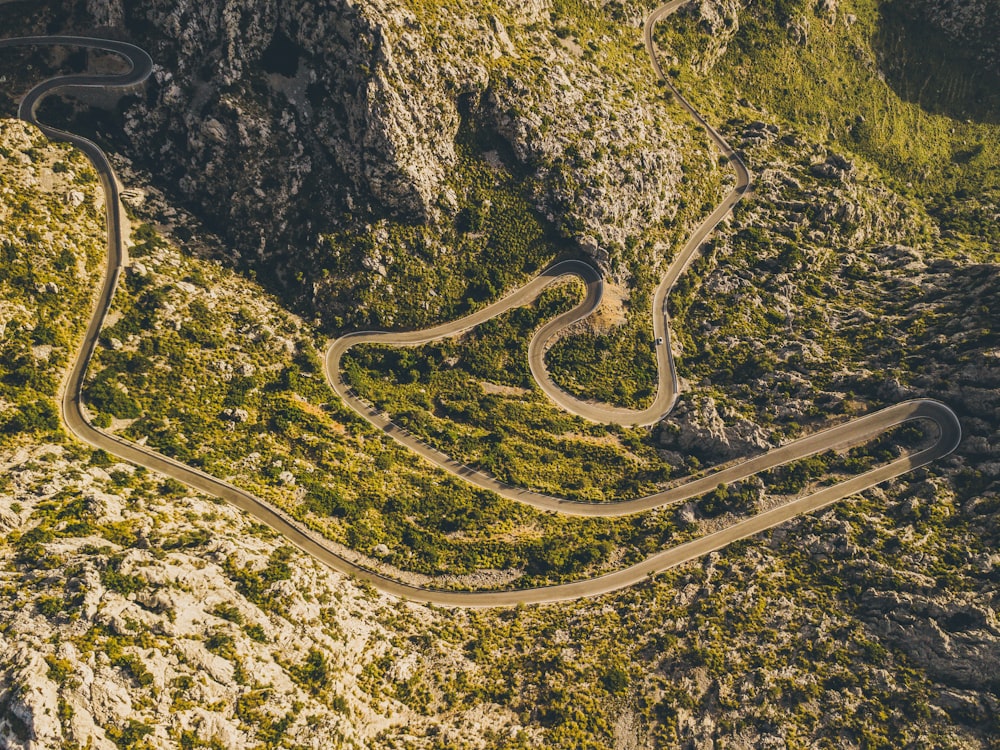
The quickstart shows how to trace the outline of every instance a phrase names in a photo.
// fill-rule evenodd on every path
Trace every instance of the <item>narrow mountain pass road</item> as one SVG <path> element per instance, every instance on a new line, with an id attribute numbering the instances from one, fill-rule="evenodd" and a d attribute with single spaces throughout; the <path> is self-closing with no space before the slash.
<path id="1" fill-rule="evenodd" d="M 37 123 L 38 102 L 53 91 L 140 86 L 151 75 L 153 62 L 143 50 L 124 42 L 68 36 L 0 40 L 0 47 L 58 45 L 98 49 L 116 54 L 131 62 L 131 71 L 121 75 L 71 75 L 50 79 L 31 89 L 20 105 L 19 116 L 41 128 L 51 138 L 70 142 L 85 153 L 98 171 L 106 197 L 108 255 L 106 272 L 86 333 L 61 390 L 60 406 L 67 429 L 85 443 L 227 501 L 262 521 L 323 563 L 391 595 L 446 606 L 486 607 L 564 601 L 603 594 L 636 584 L 651 575 L 686 562 L 932 462 L 956 449 L 962 435 L 958 419 L 946 405 L 929 399 L 907 401 L 833 427 L 647 497 L 614 504 L 579 503 L 505 485 L 434 450 L 396 426 L 357 397 L 341 378 L 340 360 L 352 345 L 371 343 L 411 346 L 458 334 L 508 309 L 530 303 L 548 284 L 565 275 L 576 275 L 586 283 L 587 295 L 580 305 L 543 326 L 532 340 L 532 371 L 548 395 L 563 408 L 595 421 L 629 424 L 649 424 L 662 419 L 676 400 L 677 384 L 669 346 L 657 347 L 660 385 L 654 405 L 640 413 L 581 401 L 558 389 L 548 378 L 541 353 L 549 338 L 567 325 L 591 313 L 601 301 L 601 276 L 590 264 L 577 260 L 560 261 L 503 299 L 463 319 L 423 331 L 406 333 L 360 332 L 334 341 L 327 352 L 327 375 L 332 387 L 354 411 L 384 432 L 440 468 L 499 495 L 543 509 L 581 516 L 616 516 L 647 510 L 703 494 L 721 483 L 729 483 L 821 451 L 861 443 L 910 420 L 928 420 L 936 425 L 938 435 L 933 445 L 703 537 L 656 553 L 635 565 L 599 577 L 538 588 L 470 592 L 416 587 L 358 565 L 339 554 L 322 538 L 279 509 L 236 486 L 89 424 L 82 403 L 82 385 L 126 258 L 118 183 L 107 156 L 91 140 Z M 666 272 L 653 303 L 654 335 L 669 336 L 665 304 L 667 293 L 709 235 L 749 188 L 749 173 L 722 138 L 685 102 L 686 109 L 703 125 L 718 148 L 737 168 L 737 186 L 697 229 Z M 652 43 L 652 25 L 690 0 L 674 0 L 651 13 L 643 33 L 656 73 L 661 76 Z"/>
<path id="2" fill-rule="evenodd" d="M 654 352 L 657 363 L 657 390 L 651 405 L 641 410 L 622 408 L 577 398 L 555 384 L 545 365 L 545 353 L 549 344 L 560 332 L 594 312 L 599 305 L 603 284 L 600 272 L 587 260 L 558 261 L 533 280 L 503 299 L 469 316 L 420 332 L 391 333 L 385 332 L 356 332 L 332 342 L 327 355 L 329 381 L 344 399 L 350 390 L 342 381 L 339 362 L 350 347 L 363 343 L 377 343 L 394 346 L 412 346 L 460 334 L 489 318 L 533 301 L 547 283 L 563 274 L 574 273 L 587 284 L 588 296 L 579 306 L 549 321 L 536 332 L 529 343 L 528 360 L 532 376 L 549 399 L 566 411 L 593 422 L 629 426 L 649 426 L 661 421 L 672 409 L 678 397 L 679 384 L 672 352 L 667 301 L 670 292 L 686 269 L 702 254 L 706 240 L 751 188 L 751 174 L 741 158 L 722 136 L 710 126 L 663 74 L 656 52 L 653 35 L 656 23 L 671 14 L 691 0 L 672 0 L 653 11 L 647 18 L 643 28 L 643 38 L 656 80 L 662 83 L 706 132 L 715 148 L 735 169 L 736 183 L 714 210 L 698 225 L 664 272 L 653 296 L 651 315 L 653 340 L 658 342 Z M 367 419 L 368 413 L 359 409 L 356 402 L 351 406 Z"/>

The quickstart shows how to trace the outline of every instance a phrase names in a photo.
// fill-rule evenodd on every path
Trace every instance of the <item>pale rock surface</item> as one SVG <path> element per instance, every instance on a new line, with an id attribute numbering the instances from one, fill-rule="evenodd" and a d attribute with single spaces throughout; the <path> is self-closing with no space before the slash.
<path id="1" fill-rule="evenodd" d="M 698 398 L 691 396 L 679 401 L 674 410 L 664 422 L 660 435 L 661 446 L 676 450 L 685 455 L 694 454 L 713 462 L 724 461 L 740 456 L 761 452 L 770 448 L 771 444 L 766 435 L 759 427 L 744 419 L 736 418 L 723 419 L 712 397 Z"/>
<path id="2" fill-rule="evenodd" d="M 48 667 L 41 653 L 22 645 L 14 650 L 12 654 L 4 658 L 16 666 L 0 684 L 0 705 L 5 705 L 4 715 L 0 715 L 0 742 L 5 734 L 23 735 L 23 750 L 42 750 L 56 746 L 62 736 L 58 718 L 58 687 L 48 676 Z"/>

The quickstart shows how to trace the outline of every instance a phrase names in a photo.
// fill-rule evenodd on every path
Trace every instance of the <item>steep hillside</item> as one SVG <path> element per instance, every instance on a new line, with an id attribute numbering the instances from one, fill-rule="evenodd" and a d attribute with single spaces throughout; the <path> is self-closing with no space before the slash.
<path id="1" fill-rule="evenodd" d="M 633 5 L 566 0 L 480 4 L 278 3 L 268 0 L 235 6 L 189 2 L 90 2 L 85 6 L 48 0 L 24 30 L 108 26 L 148 47 L 159 67 L 144 100 L 124 99 L 113 114 L 85 113 L 75 127 L 96 128 L 230 243 L 230 253 L 284 293 L 334 326 L 370 321 L 410 324 L 495 295 L 563 249 L 590 254 L 624 280 L 648 257 L 661 222 L 674 218 L 689 179 L 710 187 L 717 180 L 703 140 L 650 83 L 650 67 L 638 33 L 645 10 Z M 418 285 L 391 318 L 378 301 L 397 286 L 436 273 L 445 259 L 453 274 L 433 289 Z M 525 221 L 540 222 L 547 242 L 532 258 L 506 248 Z M 500 235 L 479 241 L 482 223 L 505 224 Z M 517 218 L 503 214 L 512 199 L 519 204 Z"/>
<path id="2" fill-rule="evenodd" d="M 0 746 L 405 748 L 900 747 L 988 748 L 999 733 L 1000 476 L 996 128 L 983 107 L 972 117 L 961 86 L 939 108 L 908 94 L 913 68 L 887 69 L 885 51 L 915 39 L 885 32 L 889 11 L 869 0 L 698 3 L 658 36 L 673 76 L 743 154 L 757 176 L 755 191 L 670 299 L 686 392 L 679 407 L 657 431 L 609 430 L 561 415 L 533 391 L 519 356 L 530 328 L 574 297 L 570 287 L 467 336 L 460 345 L 359 352 L 354 385 L 431 441 L 502 476 L 592 500 L 634 495 L 679 476 L 910 396 L 937 396 L 957 409 L 967 438 L 947 460 L 612 596 L 561 605 L 494 611 L 450 611 L 384 598 L 324 569 L 233 509 L 74 443 L 59 427 L 55 397 L 96 284 L 103 239 L 97 182 L 81 157 L 15 122 L 0 123 Z M 0 4 L 9 27 L 113 27 L 143 40 L 163 63 L 147 99 L 122 101 L 113 118 L 82 110 L 73 121 L 120 149 L 135 244 L 86 389 L 94 422 L 258 492 L 330 537 L 346 554 L 407 580 L 463 587 L 518 585 L 592 576 L 899 452 L 895 440 L 804 461 L 676 508 L 623 519 L 568 519 L 523 508 L 441 475 L 347 411 L 324 384 L 319 359 L 327 330 L 366 321 L 409 326 L 453 315 L 516 283 L 568 242 L 598 256 L 615 274 L 620 327 L 566 339 L 549 356 L 562 382 L 584 394 L 639 400 L 648 359 L 644 311 L 656 266 L 728 179 L 669 101 L 647 89 L 637 27 L 645 9 L 584 3 L 390 6 L 331 3 L 92 3 L 42 3 L 29 19 Z M 5 71 L 6 103 L 53 68 L 79 68 L 89 61 L 60 51 L 24 54 Z M 930 1 L 913 6 L 965 41 L 984 56 L 951 4 Z M 237 256 L 263 274 L 271 263 L 286 267 L 284 285 L 237 271 Z M 296 316 L 268 288 L 304 289 Z M 162 174 L 151 176 L 149 154 L 162 150 Z"/>

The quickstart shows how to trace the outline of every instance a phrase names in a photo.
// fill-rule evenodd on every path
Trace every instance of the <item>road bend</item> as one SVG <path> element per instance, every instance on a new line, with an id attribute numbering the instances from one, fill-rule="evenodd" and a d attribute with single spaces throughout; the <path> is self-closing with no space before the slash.
<path id="1" fill-rule="evenodd" d="M 579 306 L 544 325 L 532 339 L 532 373 L 551 398 L 567 410 L 594 421 L 624 424 L 651 424 L 667 413 L 677 397 L 677 382 L 669 345 L 658 347 L 659 388 L 652 407 L 643 411 L 622 410 L 573 398 L 554 385 L 546 374 L 542 354 L 546 342 L 569 324 L 589 315 L 599 305 L 603 284 L 598 270 L 583 260 L 560 260 L 505 298 L 458 321 L 414 333 L 359 332 L 334 341 L 327 351 L 327 377 L 333 389 L 362 417 L 439 468 L 498 495 L 542 509 L 580 516 L 618 516 L 652 509 L 700 495 L 723 483 L 730 483 L 821 451 L 857 445 L 909 421 L 925 420 L 935 424 L 937 435 L 931 446 L 699 538 L 658 552 L 634 565 L 594 578 L 541 587 L 492 591 L 465 591 L 415 586 L 370 569 L 341 555 L 324 539 L 275 506 L 223 480 L 91 425 L 81 401 L 84 379 L 126 258 L 123 219 L 117 178 L 104 152 L 89 139 L 38 123 L 36 114 L 39 103 L 51 92 L 141 86 L 152 73 L 153 61 L 143 49 L 121 41 L 72 36 L 45 36 L 0 40 L 0 48 L 55 45 L 101 50 L 119 55 L 131 65 L 128 73 L 109 75 L 67 75 L 46 80 L 30 90 L 19 105 L 19 117 L 39 127 L 49 138 L 70 142 L 86 154 L 99 174 L 106 199 L 108 252 L 106 270 L 87 330 L 60 391 L 61 415 L 69 431 L 83 442 L 226 501 L 254 516 L 326 565 L 393 596 L 445 606 L 488 607 L 564 601 L 600 595 L 634 585 L 652 575 L 684 563 L 930 463 L 955 450 L 962 436 L 955 412 L 942 403 L 929 399 L 908 400 L 843 424 L 830 427 L 755 457 L 731 464 L 647 497 L 607 504 L 581 503 L 505 485 L 492 477 L 458 463 L 416 439 L 357 397 L 342 379 L 340 361 L 349 348 L 362 342 L 412 346 L 459 334 L 507 310 L 532 302 L 546 286 L 567 275 L 583 279 L 587 294 Z M 653 26 L 689 0 L 674 0 L 653 11 L 642 30 L 654 70 L 737 170 L 737 186 L 698 228 L 664 274 L 653 302 L 653 333 L 668 342 L 669 328 L 665 306 L 666 294 L 699 251 L 705 239 L 750 187 L 750 174 L 738 156 L 662 75 L 652 40 Z"/>

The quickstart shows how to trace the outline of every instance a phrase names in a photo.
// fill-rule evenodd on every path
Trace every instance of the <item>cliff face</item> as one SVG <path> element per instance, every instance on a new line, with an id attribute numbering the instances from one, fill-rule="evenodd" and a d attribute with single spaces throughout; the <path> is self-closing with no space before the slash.
<path id="1" fill-rule="evenodd" d="M 420 218 L 426 217 L 444 176 L 455 158 L 453 140 L 458 124 L 455 97 L 485 85 L 485 70 L 462 61 L 441 66 L 425 45 L 415 18 L 397 9 L 371 4 L 257 1 L 243 4 L 163 1 L 150 3 L 90 2 L 89 7 L 96 22 L 125 27 L 148 43 L 159 65 L 149 99 L 127 109 L 125 128 L 134 156 L 155 154 L 156 164 L 163 164 L 165 181 L 179 185 L 183 198 L 202 207 L 204 214 L 247 251 L 264 252 L 297 230 L 323 224 L 325 218 L 353 205 L 355 195 L 368 199 L 376 210 Z"/>
<path id="2" fill-rule="evenodd" d="M 534 206 L 559 232 L 601 261 L 612 264 L 652 226 L 675 215 L 681 178 L 681 142 L 692 137 L 680 130 L 652 83 L 649 63 L 639 41 L 644 9 L 620 3 L 586 5 L 561 18 L 545 0 L 505 0 L 486 7 L 411 7 L 380 1 L 206 3 L 189 0 L 87 0 L 86 9 L 95 24 L 113 27 L 148 47 L 158 66 L 146 99 L 127 104 L 121 149 L 167 184 L 245 257 L 294 256 L 295 248 L 311 247 L 322 233 L 344 229 L 363 232 L 371 220 L 385 218 L 434 225 L 453 218 L 464 191 L 455 179 L 456 137 L 464 112 L 502 143 L 516 170 L 529 176 Z"/>

